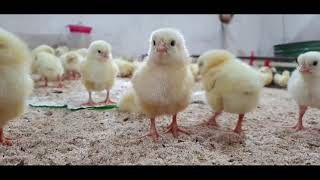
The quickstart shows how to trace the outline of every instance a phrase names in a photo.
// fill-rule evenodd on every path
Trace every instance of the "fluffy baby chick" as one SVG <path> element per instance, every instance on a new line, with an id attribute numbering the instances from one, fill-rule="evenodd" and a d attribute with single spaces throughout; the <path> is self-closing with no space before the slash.
<path id="1" fill-rule="evenodd" d="M 55 54 L 55 50 L 51 47 L 47 45 L 41 45 L 33 49 L 31 55 L 32 53 L 32 61 L 31 70 L 32 74 L 38 74 L 37 69 L 38 69 L 37 67 L 37 63 L 35 57 L 38 53 L 42 52 L 46 52 L 54 55 Z"/>
<path id="2" fill-rule="evenodd" d="M 75 51 L 77 52 L 85 58 L 88 54 L 88 49 L 84 48 L 82 48 Z"/>
<path id="3" fill-rule="evenodd" d="M 10 121 L 18 117 L 24 113 L 27 107 L 27 99 L 32 92 L 33 86 L 33 82 L 30 75 L 31 55 L 27 46 L 24 42 L 13 34 L 4 30 L 0 28 L 0 144 L 8 145 L 12 145 L 12 139 L 4 137 L 3 129 L 6 124 Z"/>
<path id="4" fill-rule="evenodd" d="M 111 48 L 110 44 L 102 40 L 98 40 L 91 43 L 89 47 L 89 53 L 85 61 L 81 64 L 80 69 L 81 77 L 81 81 L 87 90 L 89 95 L 88 102 L 83 105 L 93 105 L 97 104 L 92 100 L 92 91 L 99 91 L 106 90 L 107 94 L 106 98 L 102 103 L 115 103 L 110 98 L 109 93 L 115 82 L 116 77 L 118 72 L 118 68 L 112 58 Z"/>
<path id="5" fill-rule="evenodd" d="M 60 57 L 65 73 L 64 79 L 75 79 L 73 80 L 80 78 L 80 65 L 84 59 L 80 54 L 75 51 L 70 51 Z"/>
<path id="6" fill-rule="evenodd" d="M 55 54 L 55 50 L 51 47 L 47 45 L 41 45 L 32 50 L 32 55 L 34 55 L 40 52 L 44 52 L 43 51 L 54 55 Z"/>
<path id="7" fill-rule="evenodd" d="M 128 91 L 123 94 L 119 101 L 118 106 L 120 111 L 129 112 L 139 113 L 143 111 L 141 109 L 140 107 L 136 98 L 137 98 L 136 94 L 133 88 L 130 88 Z"/>
<path id="8" fill-rule="evenodd" d="M 178 126 L 177 123 L 177 114 L 185 109 L 188 105 L 190 103 L 193 83 L 193 77 L 190 69 L 188 60 L 189 54 L 184 41 L 183 35 L 174 29 L 166 28 L 154 31 L 151 35 L 148 60 L 135 72 L 132 80 L 134 91 L 136 95 L 137 102 L 143 113 L 147 115 L 151 120 L 150 131 L 146 136 L 151 136 L 155 141 L 159 136 L 155 124 L 155 117 L 162 115 L 172 115 L 172 123 L 168 127 L 168 132 L 171 132 L 176 138 L 178 132 L 189 133 Z"/>
<path id="9" fill-rule="evenodd" d="M 259 69 L 259 70 L 261 74 L 262 78 L 262 79 L 264 86 L 267 86 L 271 84 L 273 80 L 273 73 L 277 72 L 276 71 L 276 70 L 277 69 L 266 66 L 264 66 Z"/>
<path id="10" fill-rule="evenodd" d="M 56 48 L 55 50 L 55 54 L 58 58 L 59 57 L 63 55 L 69 51 L 69 48 L 66 46 L 60 46 Z"/>
<path id="11" fill-rule="evenodd" d="M 133 63 L 126 60 L 120 58 L 116 58 L 115 60 L 114 58 L 114 61 L 117 65 L 119 70 L 119 74 L 117 74 L 121 77 L 128 77 L 132 76 L 135 67 Z"/>
<path id="12" fill-rule="evenodd" d="M 286 70 L 281 73 L 283 74 L 275 74 L 274 77 L 274 83 L 281 87 L 287 87 L 288 82 L 290 78 L 290 72 Z"/>
<path id="13" fill-rule="evenodd" d="M 236 58 L 233 54 L 225 50 L 210 50 L 200 56 L 198 62 L 203 86 L 206 92 L 206 97 L 209 104 L 215 111 L 213 117 L 205 124 L 209 125 L 218 126 L 216 119 L 223 111 L 238 114 L 238 121 L 234 132 L 238 133 L 242 133 L 242 124 L 245 114 L 253 110 L 257 106 L 263 85 L 261 81 L 259 72 L 240 60 Z"/>
<path id="14" fill-rule="evenodd" d="M 303 117 L 308 107 L 316 108 L 320 108 L 320 82 L 319 84 L 320 78 L 320 52 L 310 51 L 303 54 L 299 55 L 297 60 L 298 64 L 297 69 L 293 72 L 291 77 L 288 83 L 288 91 L 289 93 L 297 103 L 299 107 L 299 115 L 298 122 L 293 128 L 297 131 L 304 130 L 303 121 Z"/>
<path id="15" fill-rule="evenodd" d="M 48 85 L 48 81 L 52 81 L 57 80 L 58 82 L 58 88 L 62 88 L 63 87 L 62 76 L 64 72 L 64 71 L 63 67 L 59 58 L 54 55 L 50 54 L 46 52 L 40 52 L 34 57 L 35 63 L 35 67 L 37 67 L 37 72 L 45 82 L 45 84 L 41 87 L 47 87 Z"/>

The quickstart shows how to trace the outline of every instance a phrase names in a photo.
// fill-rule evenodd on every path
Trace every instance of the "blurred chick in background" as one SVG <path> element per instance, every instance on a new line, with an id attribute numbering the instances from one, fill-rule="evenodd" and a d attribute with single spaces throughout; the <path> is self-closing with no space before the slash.
<path id="1" fill-rule="evenodd" d="M 320 52 L 313 51 L 309 51 L 298 56 L 297 63 L 298 61 L 298 66 L 296 70 L 292 74 L 291 78 L 289 79 L 288 86 L 288 91 L 289 93 L 299 106 L 299 116 L 297 124 L 293 128 L 297 131 L 304 130 L 303 121 L 303 117 L 308 107 L 316 108 L 320 109 Z"/>
<path id="2" fill-rule="evenodd" d="M 117 75 L 119 70 L 116 64 L 112 58 L 112 49 L 110 44 L 102 40 L 98 40 L 91 43 L 89 47 L 89 53 L 84 62 L 80 65 L 81 81 L 85 87 L 89 94 L 89 98 L 87 102 L 82 105 L 87 105 L 91 106 L 96 104 L 92 98 L 92 91 L 99 91 L 106 90 L 107 92 L 106 99 L 100 103 L 106 104 L 111 103 L 115 103 L 110 97 L 110 91 L 114 84 Z"/>
<path id="3" fill-rule="evenodd" d="M 58 81 L 58 88 L 63 88 L 63 75 L 64 71 L 63 67 L 59 58 L 52 54 L 45 52 L 40 52 L 36 54 L 34 58 L 34 67 L 36 67 L 36 71 L 44 81 L 44 85 L 40 86 L 43 87 L 48 87 L 48 81 Z"/>
<path id="4" fill-rule="evenodd" d="M 60 46 L 56 48 L 55 50 L 55 54 L 58 58 L 59 57 L 63 55 L 69 51 L 69 48 L 66 46 Z"/>
<path id="5" fill-rule="evenodd" d="M 167 28 L 166 28 L 153 31 L 150 38 L 149 55 L 144 64 L 134 74 L 132 80 L 134 92 L 134 96 L 143 113 L 149 117 L 151 122 L 150 127 L 150 132 L 144 136 L 151 136 L 154 140 L 158 139 L 159 135 L 156 129 L 155 121 L 156 117 L 163 115 L 168 115 L 172 116 L 172 123 L 167 127 L 168 131 L 172 133 L 174 137 L 178 137 L 178 132 L 189 134 L 188 131 L 178 127 L 177 122 L 177 114 L 185 109 L 189 104 L 191 100 L 193 82 L 193 77 L 190 69 L 188 60 L 189 56 L 188 50 L 186 48 L 183 35 L 175 29 Z"/>
<path id="6" fill-rule="evenodd" d="M 86 48 L 82 48 L 75 51 L 79 53 L 79 54 L 85 58 L 86 58 L 86 57 L 88 54 L 88 49 Z"/>
<path id="7" fill-rule="evenodd" d="M 237 58 L 232 54 L 225 50 L 211 50 L 206 52 L 200 56 L 198 62 L 203 86 L 206 92 L 206 97 L 209 104 L 215 111 L 214 115 L 209 121 L 204 124 L 218 127 L 217 118 L 223 111 L 238 114 L 238 121 L 234 131 L 235 132 L 240 134 L 242 131 L 242 124 L 245 113 L 252 111 L 257 106 L 263 85 L 261 81 L 259 73 L 251 67 Z"/>
<path id="8" fill-rule="evenodd" d="M 46 52 L 54 55 L 55 54 L 55 50 L 51 47 L 47 45 L 41 45 L 37 47 L 32 50 L 32 55 L 35 55 L 40 52 Z"/>
<path id="9" fill-rule="evenodd" d="M 35 66 L 37 66 L 36 58 L 35 58 L 38 53 L 42 52 L 46 52 L 53 55 L 55 54 L 55 50 L 51 47 L 47 45 L 41 45 L 37 47 L 32 50 L 32 61 L 31 70 L 32 74 L 38 74 L 37 69 L 39 69 Z"/>
<path id="10" fill-rule="evenodd" d="M 61 56 L 61 60 L 64 70 L 64 78 L 62 79 L 75 80 L 76 80 L 80 78 L 80 66 L 84 59 L 80 54 L 75 51 L 70 51 Z"/>
<path id="11" fill-rule="evenodd" d="M 277 70 L 273 67 L 264 66 L 259 69 L 259 70 L 261 74 L 263 84 L 265 85 L 263 86 L 267 86 L 270 85 L 273 81 L 273 75 L 276 71 Z"/>
<path id="12" fill-rule="evenodd" d="M 289 79 L 290 79 L 290 72 L 286 70 L 282 72 L 282 74 L 275 73 L 277 74 L 274 75 L 274 79 L 273 80 L 275 84 L 281 87 L 287 87 Z"/>
<path id="13" fill-rule="evenodd" d="M 32 92 L 33 88 L 33 82 L 30 75 L 30 69 L 32 57 L 26 44 L 20 39 L 13 34 L 4 30 L 0 28 L 0 144 L 8 145 L 12 145 L 12 139 L 4 137 L 3 127 L 10 121 L 22 115 L 25 111 L 27 107 L 27 99 Z"/>
<path id="14" fill-rule="evenodd" d="M 132 76 L 133 73 L 135 69 L 135 64 L 134 66 L 133 62 L 129 62 L 128 60 L 125 60 L 121 58 L 118 58 L 114 59 L 114 61 L 118 67 L 119 71 L 118 75 L 121 77 L 128 77 Z"/>

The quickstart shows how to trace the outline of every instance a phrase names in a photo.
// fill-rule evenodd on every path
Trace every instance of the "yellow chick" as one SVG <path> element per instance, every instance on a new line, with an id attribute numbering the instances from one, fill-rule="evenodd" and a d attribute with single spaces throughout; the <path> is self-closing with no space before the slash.
<path id="1" fill-rule="evenodd" d="M 0 144 L 8 145 L 12 145 L 12 139 L 4 137 L 3 127 L 10 121 L 18 117 L 23 114 L 26 110 L 27 106 L 27 99 L 32 92 L 33 88 L 33 82 L 30 75 L 31 55 L 27 46 L 24 42 L 13 34 L 4 30 L 0 28 L 0 93 Z"/>
<path id="2" fill-rule="evenodd" d="M 85 58 L 88 54 L 88 49 L 86 48 L 82 48 L 75 51 L 77 52 Z"/>
<path id="3" fill-rule="evenodd" d="M 64 79 L 72 79 L 76 80 L 76 79 L 80 78 L 80 65 L 84 59 L 80 54 L 75 51 L 70 51 L 61 56 L 60 58 L 65 72 Z"/>
<path id="4" fill-rule="evenodd" d="M 198 62 L 203 86 L 206 92 L 206 96 L 208 103 L 215 111 L 213 117 L 205 124 L 209 125 L 218 126 L 216 119 L 224 110 L 226 112 L 239 114 L 238 122 L 233 132 L 241 133 L 242 129 L 242 124 L 245 114 L 253 110 L 257 106 L 263 85 L 261 81 L 259 72 L 255 70 L 251 67 L 237 58 L 232 54 L 225 50 L 211 50 L 201 55 Z"/>
<path id="5" fill-rule="evenodd" d="M 283 74 L 275 74 L 274 79 L 274 83 L 281 87 L 287 87 L 289 79 L 290 79 L 290 72 L 287 70 L 286 70 L 281 73 Z"/>
<path id="6" fill-rule="evenodd" d="M 133 88 L 131 88 L 123 94 L 119 101 L 118 106 L 120 111 L 129 112 L 139 113 L 142 112 L 142 111 L 138 103 L 137 102 L 137 97 L 135 92 Z"/>
<path id="7" fill-rule="evenodd" d="M 55 54 L 58 58 L 59 57 L 63 55 L 69 51 L 69 48 L 66 46 L 60 46 L 56 48 L 55 50 Z"/>
<path id="8" fill-rule="evenodd" d="M 137 102 L 143 113 L 151 119 L 150 132 L 144 136 L 151 136 L 154 140 L 158 139 L 159 135 L 156 129 L 155 122 L 155 117 L 163 115 L 172 115 L 172 122 L 168 127 L 168 132 L 172 133 L 174 137 L 178 137 L 178 132 L 189 134 L 186 130 L 178 127 L 177 122 L 177 114 L 185 109 L 189 104 L 191 100 L 192 88 L 194 82 L 192 74 L 190 69 L 188 60 L 189 54 L 186 48 L 183 35 L 175 29 L 166 28 L 153 31 L 150 38 L 149 55 L 145 63 L 135 72 L 132 80 L 134 91 L 136 95 Z"/>
<path id="9" fill-rule="evenodd" d="M 273 73 L 277 72 L 276 71 L 276 69 L 274 68 L 269 67 L 265 66 L 264 66 L 259 69 L 259 70 L 261 74 L 262 79 L 264 86 L 267 86 L 271 84 L 273 80 Z"/>
<path id="10" fill-rule="evenodd" d="M 51 47 L 47 45 L 41 45 L 32 50 L 32 55 L 35 55 L 40 52 L 46 52 L 54 55 L 55 54 L 55 50 Z"/>
<path id="11" fill-rule="evenodd" d="M 58 88 L 62 88 L 63 87 L 62 76 L 64 72 L 64 71 L 63 67 L 59 58 L 52 54 L 50 54 L 46 52 L 40 52 L 34 57 L 35 63 L 35 67 L 37 67 L 37 72 L 45 82 L 45 84 L 41 87 L 48 87 L 48 81 L 52 81 L 57 80 L 58 82 Z"/>
<path id="12" fill-rule="evenodd" d="M 121 77 L 128 77 L 132 76 L 135 67 L 133 63 L 120 58 L 116 58 L 115 60 L 114 58 L 114 61 L 117 65 L 119 70 L 119 74 L 117 74 Z"/>
<path id="13" fill-rule="evenodd" d="M 38 74 L 37 70 L 38 68 L 36 67 L 37 65 L 35 58 L 36 55 L 41 52 L 46 52 L 54 55 L 55 54 L 55 50 L 51 47 L 47 45 L 42 45 L 38 46 L 39 47 L 33 49 L 31 55 L 32 53 L 32 61 L 31 70 L 32 74 Z"/>
<path id="14" fill-rule="evenodd" d="M 89 52 L 87 57 L 85 61 L 81 64 L 80 69 L 81 77 L 81 81 L 87 90 L 89 95 L 89 100 L 83 105 L 93 105 L 97 104 L 92 100 L 92 91 L 99 91 L 106 90 L 107 94 L 106 98 L 102 103 L 115 103 L 110 98 L 109 93 L 115 82 L 116 77 L 119 70 L 116 64 L 112 58 L 112 49 L 110 44 L 102 40 L 98 40 L 91 43 L 89 47 Z"/>

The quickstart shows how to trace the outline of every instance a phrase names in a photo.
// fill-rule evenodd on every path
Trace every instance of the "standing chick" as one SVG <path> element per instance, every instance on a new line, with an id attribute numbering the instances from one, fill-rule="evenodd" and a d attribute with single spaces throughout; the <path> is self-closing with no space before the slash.
<path id="1" fill-rule="evenodd" d="M 76 80 L 76 79 L 80 78 L 80 65 L 84 58 L 78 53 L 75 51 L 70 51 L 60 57 L 62 62 L 62 63 L 65 73 L 64 77 L 67 79 L 72 79 Z"/>
<path id="2" fill-rule="evenodd" d="M 297 60 L 298 64 L 298 68 L 293 72 L 291 77 L 288 83 L 288 91 L 289 93 L 297 103 L 299 107 L 299 116 L 298 123 L 293 128 L 299 131 L 304 129 L 303 124 L 303 117 L 308 107 L 316 108 L 320 108 L 320 82 L 319 84 L 320 78 L 320 52 L 310 51 L 303 54 L 299 55 Z"/>
<path id="3" fill-rule="evenodd" d="M 211 50 L 200 56 L 198 63 L 202 79 L 202 83 L 206 92 L 206 97 L 209 104 L 215 111 L 213 116 L 206 124 L 208 125 L 219 126 L 216 121 L 217 118 L 223 111 L 231 113 L 235 113 L 239 115 L 237 125 L 233 132 L 242 133 L 242 124 L 245 114 L 253 110 L 257 106 L 263 85 L 261 81 L 259 72 L 255 70 L 251 67 L 238 59 L 232 54 L 225 50 Z"/>
<path id="4" fill-rule="evenodd" d="M 47 45 L 41 45 L 33 49 L 31 55 L 32 53 L 32 59 L 31 70 L 32 74 L 38 74 L 37 70 L 38 70 L 37 64 L 36 60 L 37 62 L 36 58 L 35 58 L 38 53 L 42 52 L 46 52 L 53 55 L 55 54 L 55 50 L 51 47 Z"/>
<path id="5" fill-rule="evenodd" d="M 65 54 L 69 51 L 69 48 L 66 46 L 60 46 L 56 48 L 55 50 L 55 54 L 58 58 L 59 57 Z"/>
<path id="6" fill-rule="evenodd" d="M 12 145 L 12 139 L 4 137 L 3 129 L 6 124 L 10 121 L 18 117 L 24 113 L 27 107 L 27 99 L 32 92 L 33 86 L 33 82 L 30 75 L 31 55 L 27 46 L 25 43 L 13 34 L 4 30 L 0 28 L 0 144 L 8 145 Z"/>
<path id="7" fill-rule="evenodd" d="M 185 109 L 189 104 L 191 100 L 192 87 L 193 83 L 193 77 L 189 65 L 188 59 L 189 55 L 185 45 L 184 36 L 175 29 L 165 28 L 154 31 L 151 35 L 148 60 L 135 72 L 132 80 L 134 91 L 136 95 L 137 102 L 143 113 L 147 115 L 151 120 L 150 131 L 146 136 L 151 136 L 155 141 L 159 136 L 155 124 L 155 117 L 162 115 L 172 115 L 172 122 L 168 127 L 168 132 L 172 133 L 174 137 L 177 137 L 178 132 L 189 133 L 178 126 L 177 123 L 177 113 Z"/>
<path id="8" fill-rule="evenodd" d="M 111 46 L 110 44 L 102 40 L 98 40 L 91 43 L 89 47 L 89 53 L 85 61 L 81 64 L 80 69 L 81 77 L 81 81 L 87 90 L 89 95 L 88 102 L 84 103 L 84 105 L 93 105 L 97 104 L 92 100 L 92 91 L 99 91 L 106 90 L 107 92 L 106 98 L 102 103 L 115 103 L 110 98 L 110 91 L 115 82 L 116 77 L 118 72 L 117 66 L 112 59 Z"/>
<path id="9" fill-rule="evenodd" d="M 37 67 L 37 72 L 45 82 L 46 83 L 42 86 L 45 87 L 49 86 L 48 85 L 48 81 L 52 81 L 57 80 L 58 82 L 58 88 L 62 88 L 63 86 L 62 79 L 63 81 L 62 76 L 64 71 L 63 67 L 59 58 L 54 55 L 50 54 L 46 52 L 40 52 L 34 57 L 35 63 L 35 67 Z"/>

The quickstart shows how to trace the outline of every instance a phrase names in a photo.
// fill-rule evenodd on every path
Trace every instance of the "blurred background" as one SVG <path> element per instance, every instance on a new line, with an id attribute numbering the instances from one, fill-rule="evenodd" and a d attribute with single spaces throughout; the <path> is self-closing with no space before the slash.
<path id="1" fill-rule="evenodd" d="M 224 37 L 228 42 L 226 48 L 238 55 L 240 49 L 245 56 L 250 56 L 250 51 L 254 51 L 257 56 L 274 56 L 274 45 L 295 42 L 320 40 L 320 35 L 319 31 L 320 27 L 319 15 L 255 15 L 235 14 L 223 36 L 223 29 L 218 14 L 208 15 L 86 15 L 82 14 L 68 15 L 25 15 L 21 14 L 17 15 L 0 15 L 0 21 L 1 27 L 18 34 L 29 44 L 30 49 L 42 44 L 47 44 L 53 46 L 63 45 L 74 46 L 86 45 L 92 40 L 96 40 L 101 39 L 110 42 L 113 46 L 113 51 L 115 55 L 126 56 L 140 56 L 146 53 L 148 48 L 148 39 L 151 32 L 157 28 L 166 27 L 171 27 L 178 28 L 184 35 L 191 54 L 201 54 L 202 52 L 212 48 L 223 48 Z M 71 33 L 66 26 L 71 24 L 81 24 L 93 28 L 90 33 L 81 34 L 77 36 Z"/>

